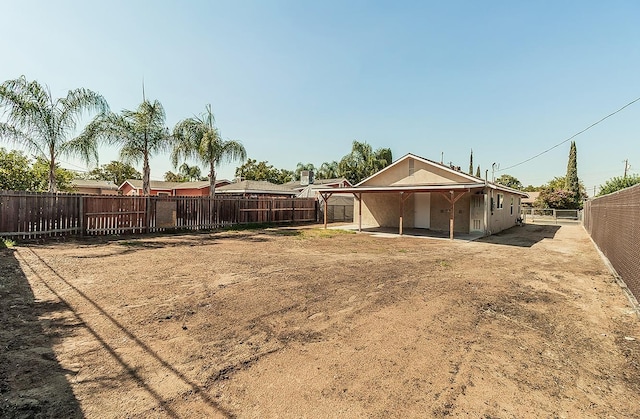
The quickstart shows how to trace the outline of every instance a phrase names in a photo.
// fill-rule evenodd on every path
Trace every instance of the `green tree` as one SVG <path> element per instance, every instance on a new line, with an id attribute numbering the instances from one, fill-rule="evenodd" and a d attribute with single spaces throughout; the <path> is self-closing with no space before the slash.
<path id="1" fill-rule="evenodd" d="M 33 191 L 46 191 L 49 189 L 50 169 L 49 161 L 42 157 L 37 157 L 35 162 L 33 164 L 31 170 L 35 183 Z M 58 191 L 73 192 L 74 188 L 71 182 L 76 177 L 74 172 L 63 168 L 62 169 L 57 163 L 54 169 L 54 174 Z"/>
<path id="2" fill-rule="evenodd" d="M 576 208 L 581 207 L 581 199 L 580 188 L 577 169 L 577 150 L 576 146 L 575 141 L 572 141 L 571 144 L 566 176 L 565 179 L 565 185 L 564 189 L 573 193 L 576 199 L 576 203 L 575 204 Z"/>
<path id="3" fill-rule="evenodd" d="M 637 174 L 632 174 L 625 177 L 614 177 L 608 180 L 602 185 L 600 185 L 598 196 L 606 195 L 635 185 L 640 183 L 640 176 Z"/>
<path id="4" fill-rule="evenodd" d="M 197 166 L 190 166 L 186 163 L 183 163 L 179 169 L 180 173 L 189 181 L 197 181 L 202 178 L 201 173 L 201 169 Z"/>
<path id="5" fill-rule="evenodd" d="M 6 190 L 25 191 L 34 190 L 37 183 L 31 170 L 31 163 L 25 154 L 17 150 L 13 150 L 9 152 L 0 147 L 0 190 Z"/>
<path id="6" fill-rule="evenodd" d="M 88 173 L 87 179 L 96 180 L 106 180 L 114 182 L 118 187 L 128 179 L 142 179 L 142 174 L 129 164 L 118 161 L 112 161 L 108 163 L 95 168 Z"/>
<path id="7" fill-rule="evenodd" d="M 337 161 L 333 161 L 331 162 L 324 162 L 320 167 L 317 174 L 317 179 L 331 179 L 339 177 L 339 165 Z"/>
<path id="8" fill-rule="evenodd" d="M 150 172 L 149 159 L 153 156 L 169 149 L 171 142 L 171 137 L 165 123 L 166 116 L 162 104 L 156 100 L 152 102 L 144 99 L 136 110 L 123 110 L 120 114 L 110 113 L 105 113 L 88 125 L 81 137 L 88 140 L 105 139 L 108 143 L 120 146 L 120 159 L 126 163 L 143 161 L 143 194 L 148 196 L 150 192 Z"/>
<path id="9" fill-rule="evenodd" d="M 266 161 L 258 162 L 254 159 L 248 159 L 246 163 L 236 168 L 235 176 L 247 180 L 267 181 L 278 184 L 281 184 L 293 180 L 294 172 L 282 169 L 278 169 L 271 165 Z"/>
<path id="10" fill-rule="evenodd" d="M 352 184 L 356 184 L 392 163 L 392 151 L 388 148 L 379 148 L 374 152 L 371 146 L 365 142 L 354 141 L 352 145 L 352 151 L 340 160 L 338 170 L 338 174 L 348 179 Z"/>
<path id="11" fill-rule="evenodd" d="M 481 178 L 481 172 L 480 165 L 478 165 L 475 176 L 478 178 Z"/>
<path id="12" fill-rule="evenodd" d="M 573 192 L 566 189 L 566 177 L 555 177 L 547 183 L 539 188 L 540 195 L 539 196 L 534 204 L 537 207 L 545 208 L 568 209 L 577 209 L 581 208 L 583 199 L 586 199 L 586 190 L 583 183 L 579 181 L 578 186 L 578 193 Z"/>
<path id="13" fill-rule="evenodd" d="M 523 186 L 519 180 L 513 176 L 507 174 L 503 174 L 495 180 L 495 183 L 503 185 L 513 189 L 522 190 Z"/>
<path id="14" fill-rule="evenodd" d="M 184 175 L 180 173 L 175 173 L 171 171 L 167 171 L 164 175 L 164 180 L 167 182 L 187 182 L 188 178 Z"/>
<path id="15" fill-rule="evenodd" d="M 473 176 L 474 172 L 473 156 L 473 152 L 471 149 L 470 158 L 469 169 L 468 174 L 472 176 Z"/>
<path id="16" fill-rule="evenodd" d="M 215 118 L 210 105 L 206 105 L 206 110 L 200 117 L 188 118 L 178 122 L 174 128 L 174 146 L 171 155 L 172 161 L 175 167 L 180 159 L 196 159 L 209 167 L 210 196 L 215 196 L 216 168 L 226 161 L 236 161 L 246 159 L 246 150 L 240 142 L 231 140 L 224 140 L 215 124 Z"/>
<path id="17" fill-rule="evenodd" d="M 98 160 L 97 143 L 94 139 L 83 136 L 71 138 L 85 112 L 95 112 L 102 113 L 108 111 L 108 104 L 102 96 L 90 90 L 78 89 L 68 91 L 66 97 L 54 99 L 47 85 L 43 86 L 36 81 L 29 81 L 23 76 L 17 79 L 5 81 L 0 87 L 0 107 L 5 107 L 6 122 L 0 122 L 0 137 L 20 144 L 36 156 L 46 160 L 48 164 L 47 179 L 48 191 L 55 193 L 58 189 L 56 171 L 58 158 L 62 156 L 78 156 L 88 163 Z"/>

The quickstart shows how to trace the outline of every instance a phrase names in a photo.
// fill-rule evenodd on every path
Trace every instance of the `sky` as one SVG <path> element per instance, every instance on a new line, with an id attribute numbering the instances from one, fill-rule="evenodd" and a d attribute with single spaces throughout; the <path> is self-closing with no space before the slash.
<path id="1" fill-rule="evenodd" d="M 511 174 L 525 184 L 540 185 L 566 172 L 570 141 L 527 163 L 516 165 L 563 141 L 640 96 L 640 2 L 634 1 L 366 1 L 244 0 L 228 1 L 66 1 L 0 0 L 0 82 L 21 76 L 48 85 L 54 97 L 64 97 L 69 89 L 83 87 L 102 93 L 113 111 L 136 108 L 141 103 L 143 81 L 147 98 L 160 100 L 165 109 L 169 129 L 182 119 L 202 113 L 210 102 L 223 138 L 241 141 L 250 158 L 294 171 L 297 162 L 319 164 L 340 159 L 350 151 L 353 140 L 391 149 L 395 160 L 409 153 L 468 169 L 470 150 L 485 176 Z M 640 172 L 640 101 L 577 136 L 578 173 L 589 194 L 608 179 L 623 174 L 627 159 L 634 174 Z M 157 155 L 151 161 L 151 178 L 159 180 L 172 168 L 168 155 Z M 63 168 L 89 170 L 93 166 L 71 157 L 62 159 Z M 100 165 L 118 158 L 118 148 L 101 146 Z M 233 178 L 238 162 L 221 165 L 218 178 Z"/>

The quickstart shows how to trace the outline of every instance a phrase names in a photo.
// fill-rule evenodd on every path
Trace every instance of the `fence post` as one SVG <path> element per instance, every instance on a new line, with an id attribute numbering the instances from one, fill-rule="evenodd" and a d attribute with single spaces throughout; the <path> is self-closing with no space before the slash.
<path id="1" fill-rule="evenodd" d="M 555 224 L 557 224 L 557 210 L 555 209 L 553 209 L 553 217 L 554 215 Z"/>
<path id="2" fill-rule="evenodd" d="M 80 232 L 80 235 L 83 236 L 85 235 L 84 211 L 84 196 L 80 196 L 79 199 L 79 207 L 78 212 Z"/>
<path id="3" fill-rule="evenodd" d="M 293 198 L 292 201 L 292 224 L 296 223 L 295 222 L 295 198 Z"/>

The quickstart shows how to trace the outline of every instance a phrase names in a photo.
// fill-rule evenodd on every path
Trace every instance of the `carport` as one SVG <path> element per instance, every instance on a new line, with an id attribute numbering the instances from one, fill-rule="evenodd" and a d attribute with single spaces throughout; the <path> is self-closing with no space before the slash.
<path id="1" fill-rule="evenodd" d="M 449 213 L 449 239 L 454 240 L 455 203 L 466 194 L 474 191 L 483 190 L 486 185 L 477 183 L 457 183 L 455 184 L 395 186 L 365 186 L 359 187 L 322 189 L 318 190 L 324 201 L 324 228 L 327 229 L 327 201 L 334 193 L 352 193 L 358 202 L 358 231 L 362 231 L 362 201 L 363 195 L 370 194 L 392 193 L 397 194 L 399 225 L 399 235 L 403 235 L 403 223 L 405 203 L 410 196 L 417 193 L 437 193 L 442 195 L 450 204 Z"/>

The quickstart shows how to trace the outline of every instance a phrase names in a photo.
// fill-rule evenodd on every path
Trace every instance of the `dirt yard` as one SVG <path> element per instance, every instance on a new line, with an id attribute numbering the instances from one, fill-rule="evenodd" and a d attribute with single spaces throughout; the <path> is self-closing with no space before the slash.
<path id="1" fill-rule="evenodd" d="M 0 250 L 0 345 L 0 417 L 170 417 L 179 418 L 216 417 L 262 418 L 277 417 L 471 417 L 480 418 L 566 417 L 623 418 L 640 417 L 640 320 L 580 226 L 527 225 L 473 243 L 409 237 L 386 238 L 309 228 L 218 233 L 39 244 Z"/>

